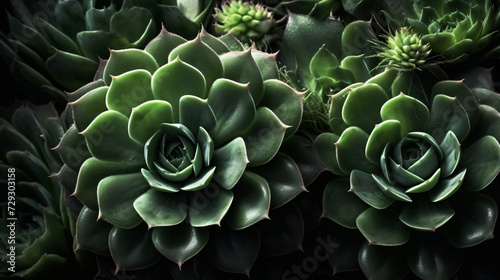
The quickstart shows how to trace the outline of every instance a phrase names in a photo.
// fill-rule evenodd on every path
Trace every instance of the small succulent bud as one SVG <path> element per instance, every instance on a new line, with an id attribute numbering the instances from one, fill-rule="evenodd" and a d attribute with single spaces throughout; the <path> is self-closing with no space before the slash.
<path id="1" fill-rule="evenodd" d="M 233 0 L 222 5 L 221 9 L 215 9 L 216 12 L 214 16 L 218 23 L 215 27 L 215 31 L 220 34 L 232 33 L 236 37 L 245 44 L 250 45 L 256 42 L 258 49 L 259 47 L 266 44 L 265 36 L 270 33 L 274 25 L 273 14 L 267 10 L 266 6 L 255 4 L 249 2 L 235 1 Z"/>
<path id="2" fill-rule="evenodd" d="M 380 65 L 384 65 L 401 70 L 411 70 L 417 68 L 421 68 L 428 60 L 431 50 L 429 44 L 423 44 L 419 34 L 413 32 L 407 28 L 401 28 L 400 30 L 396 31 L 394 35 L 385 36 L 387 41 L 386 43 L 378 43 L 379 52 L 378 56 L 383 59 Z"/>

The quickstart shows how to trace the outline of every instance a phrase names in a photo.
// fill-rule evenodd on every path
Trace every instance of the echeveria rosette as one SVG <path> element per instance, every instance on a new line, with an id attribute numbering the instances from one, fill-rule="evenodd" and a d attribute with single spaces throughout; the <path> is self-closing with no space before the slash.
<path id="1" fill-rule="evenodd" d="M 201 25 L 208 25 L 212 0 L 180 0 L 170 4 L 155 0 L 143 1 L 130 0 L 108 1 L 74 0 L 63 0 L 49 3 L 22 1 L 10 1 L 12 8 L 8 13 L 9 32 L 6 36 L 2 35 L 0 46 L 2 53 L 1 59 L 10 70 L 11 75 L 20 94 L 26 95 L 32 92 L 40 92 L 44 94 L 23 96 L 37 102 L 46 102 L 47 98 L 64 105 L 67 99 L 64 91 L 74 91 L 93 79 L 101 59 L 106 59 L 109 54 L 109 49 L 142 48 L 157 35 L 163 25 L 172 31 L 193 39 L 199 31 Z"/>
<path id="2" fill-rule="evenodd" d="M 301 94 L 279 80 L 275 55 L 243 49 L 229 35 L 218 39 L 202 31 L 194 40 L 188 41 L 165 30 L 143 50 L 133 49 L 113 51 L 103 70 L 103 78 L 90 83 L 87 87 L 74 93 L 79 99 L 69 104 L 73 112 L 74 126 L 68 130 L 57 149 L 64 160 L 73 158 L 71 152 L 79 148 L 88 149 L 89 153 L 66 164 L 78 172 L 75 194 L 85 205 L 77 222 L 77 247 L 98 253 L 111 255 L 119 270 L 138 269 L 152 265 L 163 256 L 180 265 L 200 252 L 206 246 L 215 246 L 213 261 L 222 270 L 241 273 L 248 272 L 259 251 L 262 229 L 254 226 L 260 220 L 268 218 L 270 209 L 281 207 L 305 189 L 299 168 L 292 158 L 279 150 L 284 139 L 290 139 L 300 122 L 302 113 Z M 237 252 L 240 246 L 250 246 L 246 253 Z M 294 239 L 294 247 L 286 250 L 296 249 L 301 242 Z M 242 50 L 231 52 L 228 45 Z M 83 138 L 86 144 L 82 147 L 77 147 Z"/>
<path id="3" fill-rule="evenodd" d="M 72 200 L 66 200 L 68 190 L 61 189 L 59 182 L 60 177 L 57 173 L 60 169 L 62 164 L 56 152 L 50 149 L 58 143 L 65 130 L 53 105 L 48 104 L 38 106 L 26 105 L 16 108 L 9 121 L 0 118 L 0 169 L 4 174 L 0 180 L 4 194 L 0 203 L 2 215 L 1 225 L 4 229 L 0 238 L 2 261 L 0 267 L 0 274 L 3 279 L 39 279 L 43 277 L 54 279 L 66 279 L 70 277 L 76 277 L 82 279 L 89 276 L 94 268 L 88 263 L 85 273 L 77 261 L 84 261 L 83 255 L 73 253 L 73 240 L 76 218 L 75 214 L 78 210 L 78 205 Z M 16 250 L 11 252 L 11 246 Z"/>
<path id="4" fill-rule="evenodd" d="M 357 228 L 365 237 L 370 245 L 361 247 L 359 254 L 360 265 L 366 275 L 376 277 L 382 260 L 389 269 L 380 273 L 379 277 L 398 277 L 408 272 L 408 268 L 417 275 L 424 278 L 435 275 L 445 278 L 451 277 L 461 265 L 461 258 L 453 249 L 473 246 L 492 237 L 498 213 L 498 206 L 492 198 L 480 192 L 494 180 L 500 169 L 500 150 L 498 130 L 490 129 L 491 125 L 498 126 L 500 120 L 498 111 L 488 105 L 482 105 L 462 81 L 447 80 L 436 83 L 429 94 L 432 101 L 429 107 L 417 99 L 403 93 L 393 96 L 388 89 L 394 76 L 385 71 L 371 79 L 366 83 L 354 85 L 333 96 L 330 114 L 332 132 L 322 134 L 314 142 L 324 166 L 341 177 L 327 184 L 324 194 L 324 215 L 347 228 Z M 441 233 L 447 242 L 437 241 Z M 407 259 L 400 260 L 402 255 L 407 254 Z M 429 253 L 434 261 L 429 262 Z M 393 249 L 399 245 L 404 249 Z"/>

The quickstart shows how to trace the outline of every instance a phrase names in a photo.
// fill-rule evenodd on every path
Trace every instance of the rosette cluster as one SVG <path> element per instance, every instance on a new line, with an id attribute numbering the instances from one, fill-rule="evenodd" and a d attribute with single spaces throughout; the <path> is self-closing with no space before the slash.
<path id="1" fill-rule="evenodd" d="M 232 36 L 226 36 L 218 39 L 203 31 L 194 39 L 190 41 L 163 30 L 159 36 L 148 44 L 144 50 L 132 49 L 113 51 L 101 72 L 103 76 L 69 96 L 76 101 L 70 103 L 74 124 L 63 137 L 57 149 L 66 164 L 78 172 L 75 194 L 85 205 L 78 219 L 76 240 L 79 248 L 111 256 L 119 269 L 138 269 L 152 265 L 163 256 L 180 265 L 201 251 L 217 231 L 211 231 L 211 226 L 221 227 L 230 231 L 246 230 L 268 216 L 270 209 L 282 206 L 305 189 L 298 167 L 291 157 L 279 151 L 283 141 L 293 135 L 300 122 L 302 114 L 302 94 L 280 81 L 274 55 L 244 49 Z M 216 265 L 227 271 L 238 270 L 228 264 L 232 259 L 214 257 Z M 248 263 L 238 264 L 248 270 L 259 251 L 252 251 Z M 260 237 L 251 230 L 250 238 L 259 244 Z M 224 255 L 229 248 L 223 247 L 213 253 Z"/>
<path id="2" fill-rule="evenodd" d="M 430 106 L 418 99 L 403 93 L 395 94 L 390 92 L 396 81 L 394 71 L 388 70 L 371 78 L 365 83 L 354 84 L 332 96 L 329 119 L 332 131 L 319 135 L 314 143 L 325 166 L 340 177 L 331 181 L 326 187 L 323 199 L 325 216 L 348 228 L 357 228 L 371 245 L 398 246 L 407 244 L 417 232 L 438 232 L 443 234 L 451 246 L 460 248 L 472 246 L 492 237 L 499 209 L 494 200 L 480 192 L 492 182 L 500 171 L 500 150 L 498 130 L 493 127 L 500 124 L 499 112 L 494 107 L 480 103 L 473 92 L 461 81 L 446 80 L 436 83 L 426 95 L 432 100 Z M 360 266 L 367 274 L 373 274 L 380 251 L 368 245 L 360 250 Z M 408 265 L 413 272 L 426 278 L 426 268 L 418 263 L 426 259 L 425 250 L 410 250 L 408 254 Z M 444 265 L 438 269 L 441 275 L 451 275 L 457 270 L 457 263 L 450 264 L 441 254 L 434 252 Z M 496 94 L 490 92 L 483 100 L 496 100 Z M 427 239 L 417 239 L 417 243 Z"/>

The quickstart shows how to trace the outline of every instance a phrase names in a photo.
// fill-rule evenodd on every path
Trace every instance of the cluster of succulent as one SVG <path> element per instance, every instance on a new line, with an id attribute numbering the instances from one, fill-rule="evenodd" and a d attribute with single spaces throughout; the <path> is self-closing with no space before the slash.
<path id="1" fill-rule="evenodd" d="M 498 1 L 428 0 L 294 0 L 286 1 L 140 0 L 5 1 L 5 22 L 0 37 L 0 58 L 8 78 L 0 115 L 0 181 L 7 196 L 1 195 L 0 278 L 11 279 L 264 279 L 395 279 L 498 279 L 500 272 L 495 260 L 500 256 L 497 225 L 500 196 L 500 98 L 498 82 L 500 9 Z"/>

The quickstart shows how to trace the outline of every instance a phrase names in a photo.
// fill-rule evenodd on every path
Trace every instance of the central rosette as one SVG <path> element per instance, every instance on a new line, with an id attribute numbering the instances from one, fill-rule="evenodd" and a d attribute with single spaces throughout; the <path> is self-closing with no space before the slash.
<path id="1" fill-rule="evenodd" d="M 429 180 L 435 178 L 439 178 L 441 171 L 439 166 L 443 156 L 441 149 L 435 139 L 427 133 L 412 132 L 398 142 L 395 146 L 388 143 L 385 148 L 381 158 L 381 165 L 384 177 L 390 185 L 398 185 L 406 188 L 405 193 L 422 192 L 429 190 L 435 185 L 436 180 Z"/>
<path id="2" fill-rule="evenodd" d="M 149 170 L 142 168 L 142 174 L 152 187 L 162 191 L 171 192 L 177 192 L 181 190 L 190 191 L 199 190 L 203 188 L 210 182 L 216 167 L 209 167 L 214 149 L 213 141 L 207 132 L 203 127 L 199 127 L 195 135 L 189 128 L 181 124 L 163 123 L 160 128 L 145 144 L 144 149 L 146 164 Z"/>

